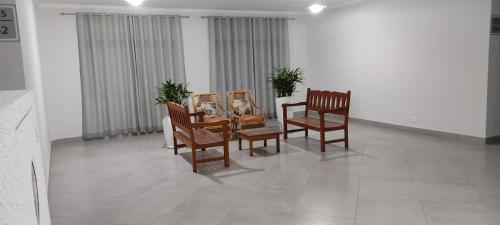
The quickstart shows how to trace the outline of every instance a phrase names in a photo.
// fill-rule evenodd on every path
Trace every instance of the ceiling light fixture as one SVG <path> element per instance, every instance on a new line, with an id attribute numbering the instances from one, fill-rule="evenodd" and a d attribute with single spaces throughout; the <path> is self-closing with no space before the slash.
<path id="1" fill-rule="evenodd" d="M 320 13 L 322 11 L 326 8 L 328 7 L 326 5 L 314 4 L 312 6 L 311 4 L 308 8 L 311 13 L 316 14 Z"/>
<path id="2" fill-rule="evenodd" d="M 139 6 L 145 1 L 143 0 L 126 0 L 127 2 L 133 6 Z"/>

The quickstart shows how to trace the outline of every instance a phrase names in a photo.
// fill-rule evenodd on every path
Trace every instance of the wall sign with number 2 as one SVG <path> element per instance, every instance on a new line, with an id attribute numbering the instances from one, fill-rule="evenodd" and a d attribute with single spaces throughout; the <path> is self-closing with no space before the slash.
<path id="1" fill-rule="evenodd" d="M 19 41 L 19 37 L 17 23 L 17 19 L 16 10 L 15 6 L 9 5 L 0 5 L 0 41 Z"/>

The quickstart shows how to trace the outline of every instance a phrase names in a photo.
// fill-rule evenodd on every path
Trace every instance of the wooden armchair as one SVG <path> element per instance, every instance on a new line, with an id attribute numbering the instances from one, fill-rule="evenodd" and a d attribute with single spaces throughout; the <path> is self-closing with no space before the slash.
<path id="1" fill-rule="evenodd" d="M 233 129 L 236 130 L 238 129 L 238 124 L 240 125 L 240 129 L 246 129 L 266 126 L 266 119 L 265 115 L 261 109 L 257 106 L 249 90 L 243 91 L 236 91 L 227 93 L 227 101 L 229 114 L 233 121 Z"/>
<path id="2" fill-rule="evenodd" d="M 215 93 L 204 93 L 202 94 L 193 94 L 191 98 L 192 98 L 192 102 L 193 108 L 196 113 L 200 112 L 204 112 L 204 116 L 203 121 L 211 123 L 214 122 L 218 122 L 226 119 L 229 123 L 226 129 L 231 129 L 231 119 L 228 118 L 227 112 L 223 111 L 222 101 L 219 95 Z M 218 133 L 222 133 L 223 126 L 215 126 L 211 127 L 205 127 L 210 131 Z"/>
<path id="3" fill-rule="evenodd" d="M 202 163 L 220 160 L 224 160 L 225 167 L 229 167 L 230 163 L 229 158 L 229 147 L 228 145 L 229 139 L 228 129 L 223 129 L 222 136 L 216 134 L 206 129 L 205 127 L 221 126 L 226 128 L 228 125 L 228 121 L 224 120 L 216 122 L 208 123 L 203 122 L 204 113 L 202 112 L 190 114 L 187 106 L 183 106 L 172 102 L 168 102 L 167 105 L 171 119 L 174 138 L 174 150 L 175 154 L 178 154 L 178 147 L 180 147 L 176 141 L 180 141 L 192 149 L 192 158 L 193 172 L 197 172 L 197 164 Z M 223 145 L 224 151 L 223 157 L 219 157 L 197 160 L 196 150 L 199 149 L 203 151 L 207 148 L 218 147 Z M 191 116 L 199 116 L 199 122 L 191 122 Z"/>

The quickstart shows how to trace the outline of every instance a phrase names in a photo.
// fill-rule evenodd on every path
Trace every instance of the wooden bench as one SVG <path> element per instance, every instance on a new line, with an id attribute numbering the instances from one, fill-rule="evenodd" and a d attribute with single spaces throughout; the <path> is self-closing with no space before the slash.
<path id="1" fill-rule="evenodd" d="M 178 152 L 178 148 L 182 146 L 177 143 L 178 140 L 192 149 L 192 160 L 193 172 L 197 172 L 197 164 L 202 163 L 220 160 L 224 160 L 225 167 L 229 167 L 230 163 L 229 158 L 229 148 L 228 144 L 229 140 L 229 133 L 228 129 L 222 129 L 222 135 L 219 135 L 206 129 L 206 127 L 212 127 L 217 126 L 224 127 L 228 127 L 229 121 L 225 120 L 208 123 L 203 122 L 204 112 L 190 114 L 187 106 L 183 106 L 172 102 L 168 102 L 167 105 L 171 119 L 174 138 L 174 151 L 176 155 Z M 196 150 L 200 149 L 204 152 L 206 148 L 218 147 L 223 145 L 224 151 L 223 157 L 219 157 L 197 160 Z M 191 116 L 199 116 L 198 122 L 191 122 Z"/>
<path id="2" fill-rule="evenodd" d="M 320 132 L 321 152 L 325 152 L 325 145 L 333 143 L 344 142 L 345 146 L 347 150 L 349 146 L 348 137 L 348 128 L 349 108 L 351 92 L 344 93 L 329 91 L 322 91 L 307 89 L 307 98 L 306 102 L 303 102 L 291 104 L 282 104 L 283 112 L 284 139 L 288 139 L 288 133 L 294 132 L 305 131 L 305 135 L 307 138 L 309 129 Z M 287 107 L 305 106 L 305 115 L 301 118 L 287 118 Z M 344 130 L 344 138 L 340 139 L 325 141 L 325 133 L 331 131 L 335 131 L 338 130 Z M 330 121 L 325 119 L 325 114 L 331 114 L 338 115 L 343 117 L 343 122 L 338 122 Z M 319 118 L 311 117 L 309 115 L 309 111 L 315 111 L 319 114 Z M 288 125 L 293 125 L 304 128 L 302 129 L 288 130 Z"/>

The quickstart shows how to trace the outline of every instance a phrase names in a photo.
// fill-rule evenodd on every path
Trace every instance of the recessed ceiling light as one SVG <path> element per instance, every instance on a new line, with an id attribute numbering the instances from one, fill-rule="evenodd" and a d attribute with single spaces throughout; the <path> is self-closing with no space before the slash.
<path id="1" fill-rule="evenodd" d="M 324 9 L 328 7 L 326 5 L 314 4 L 312 5 L 311 5 L 307 8 L 309 9 L 311 13 L 315 14 L 319 13 L 324 10 Z"/>
<path id="2" fill-rule="evenodd" d="M 127 2 L 133 6 L 138 6 L 142 4 L 144 0 L 126 0 Z"/>

